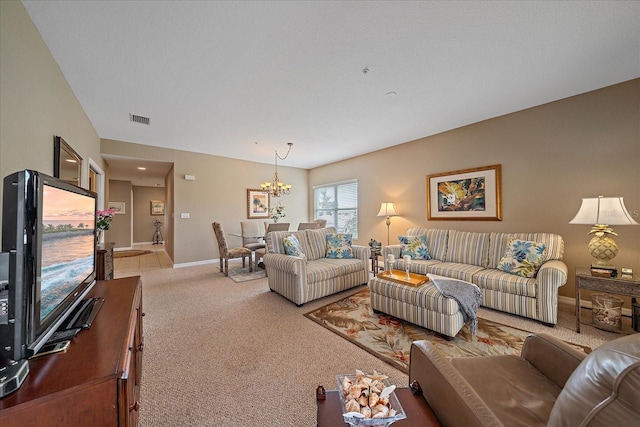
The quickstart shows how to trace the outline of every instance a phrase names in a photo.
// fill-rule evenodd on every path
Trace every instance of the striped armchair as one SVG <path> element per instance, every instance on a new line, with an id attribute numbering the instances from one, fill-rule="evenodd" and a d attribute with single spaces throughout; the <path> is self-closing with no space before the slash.
<path id="1" fill-rule="evenodd" d="M 567 268 L 563 261 L 564 244 L 561 236 L 550 233 L 481 233 L 442 229 L 410 228 L 405 235 L 412 236 L 425 235 L 431 260 L 413 260 L 410 267 L 412 272 L 423 274 L 431 273 L 463 280 L 476 284 L 482 290 L 483 306 L 537 320 L 550 326 L 557 324 L 558 289 L 567 282 Z M 497 268 L 508 243 L 511 238 L 542 243 L 546 246 L 543 263 L 534 277 L 528 278 L 506 272 Z M 392 245 L 383 248 L 383 256 L 392 253 L 398 259 L 397 268 L 404 269 L 404 263 L 401 256 L 401 245 Z"/>
<path id="2" fill-rule="evenodd" d="M 300 306 L 307 302 L 367 283 L 369 279 L 368 263 L 370 255 L 369 247 L 356 245 L 352 246 L 354 258 L 348 259 L 334 259 L 326 258 L 326 234 L 336 234 L 336 228 L 330 227 L 319 229 L 309 229 L 291 232 L 287 231 L 278 231 L 269 233 L 266 237 L 267 252 L 263 258 L 266 269 L 270 289 L 276 292 Z M 299 256 L 290 256 L 285 253 L 283 239 L 290 235 L 296 235 L 305 255 Z"/>

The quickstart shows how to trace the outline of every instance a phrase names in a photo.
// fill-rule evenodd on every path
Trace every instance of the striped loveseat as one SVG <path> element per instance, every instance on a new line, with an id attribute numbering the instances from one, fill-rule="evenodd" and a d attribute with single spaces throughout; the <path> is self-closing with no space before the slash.
<path id="1" fill-rule="evenodd" d="M 537 320 L 550 326 L 557 324 L 558 289 L 567 282 L 567 267 L 562 261 L 564 249 L 562 236 L 550 233 L 483 233 L 441 229 L 411 228 L 406 231 L 406 236 L 425 236 L 431 260 L 412 260 L 410 267 L 412 272 L 423 274 L 431 273 L 467 281 L 475 284 L 482 290 L 483 306 Z M 508 242 L 512 238 L 546 244 L 544 261 L 534 278 L 527 278 L 505 272 L 497 268 Z M 404 269 L 404 262 L 401 256 L 401 245 L 392 245 L 383 248 L 383 259 L 392 252 L 397 260 L 394 268 Z"/>
<path id="2" fill-rule="evenodd" d="M 326 258 L 326 234 L 336 234 L 336 229 L 332 227 L 318 229 L 310 229 L 291 232 L 287 231 L 269 232 L 265 238 L 267 251 L 263 258 L 267 274 L 270 289 L 285 297 L 299 306 L 307 302 L 367 283 L 369 279 L 368 261 L 370 257 L 370 248 L 363 246 L 352 245 L 354 258 L 348 259 L 340 259 Z M 304 256 L 290 256 L 285 253 L 283 239 L 290 235 L 295 235 L 301 245 Z"/>

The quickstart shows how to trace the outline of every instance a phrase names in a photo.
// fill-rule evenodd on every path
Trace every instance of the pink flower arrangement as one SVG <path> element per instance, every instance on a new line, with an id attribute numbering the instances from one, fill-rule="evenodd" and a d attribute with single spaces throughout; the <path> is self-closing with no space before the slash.
<path id="1" fill-rule="evenodd" d="M 100 210 L 96 211 L 97 218 L 96 225 L 97 229 L 102 230 L 109 230 L 110 224 L 112 220 L 113 215 L 116 210 L 109 208 L 110 209 Z"/>

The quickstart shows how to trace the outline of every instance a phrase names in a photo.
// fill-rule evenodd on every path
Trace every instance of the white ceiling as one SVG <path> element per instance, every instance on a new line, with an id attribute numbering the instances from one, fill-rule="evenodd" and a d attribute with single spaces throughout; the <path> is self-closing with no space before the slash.
<path id="1" fill-rule="evenodd" d="M 267 163 L 274 161 L 274 150 L 285 154 L 287 141 L 295 143 L 290 155 L 281 165 L 312 168 L 624 81 L 640 77 L 640 1 L 478 1 L 474 2 L 300 1 L 22 1 L 100 137 Z M 151 118 L 151 126 L 130 122 L 129 113 Z"/>

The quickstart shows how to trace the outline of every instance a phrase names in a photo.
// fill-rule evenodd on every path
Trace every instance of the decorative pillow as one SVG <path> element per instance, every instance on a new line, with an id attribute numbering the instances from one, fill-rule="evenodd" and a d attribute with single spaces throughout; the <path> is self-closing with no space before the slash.
<path id="1" fill-rule="evenodd" d="M 352 245 L 352 234 L 326 234 L 326 243 L 327 252 L 326 257 L 335 259 L 342 258 L 346 259 L 354 258 L 353 254 Z"/>
<path id="2" fill-rule="evenodd" d="M 424 235 L 420 235 L 416 236 L 398 236 L 401 246 L 401 256 L 408 255 L 413 259 L 417 259 L 430 260 L 431 258 L 427 245 L 426 236 Z"/>
<path id="3" fill-rule="evenodd" d="M 533 278 L 544 261 L 547 247 L 545 244 L 532 241 L 528 241 L 512 238 L 507 243 L 505 251 L 503 256 L 498 263 L 498 269 L 509 273 L 528 278 Z"/>
<path id="4" fill-rule="evenodd" d="M 289 235 L 283 239 L 284 250 L 287 255 L 296 256 L 300 257 L 304 255 L 301 245 L 298 239 L 293 235 Z"/>

